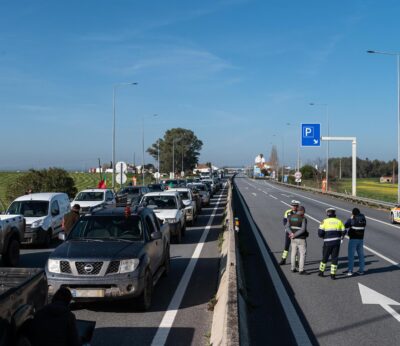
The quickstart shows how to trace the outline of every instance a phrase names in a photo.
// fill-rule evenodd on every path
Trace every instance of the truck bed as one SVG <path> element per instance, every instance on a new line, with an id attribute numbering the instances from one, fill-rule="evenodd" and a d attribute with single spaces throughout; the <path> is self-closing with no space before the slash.
<path id="1" fill-rule="evenodd" d="M 28 281 L 33 277 L 43 271 L 43 269 L 37 268 L 8 268 L 0 267 L 0 301 L 3 294 L 10 289 L 17 288 L 24 283 Z"/>

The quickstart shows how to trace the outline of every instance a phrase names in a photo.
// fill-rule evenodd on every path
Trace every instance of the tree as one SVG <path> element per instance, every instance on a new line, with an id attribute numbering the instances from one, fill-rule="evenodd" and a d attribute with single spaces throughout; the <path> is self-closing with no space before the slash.
<path id="1" fill-rule="evenodd" d="M 15 181 L 11 182 L 6 188 L 6 196 L 9 201 L 11 201 L 24 194 L 29 190 L 33 192 L 62 192 L 67 193 L 70 197 L 74 197 L 77 192 L 73 178 L 68 173 L 66 170 L 58 168 L 48 168 L 50 169 L 36 170 L 31 170 L 27 173 L 18 177 Z"/>
<path id="2" fill-rule="evenodd" d="M 305 165 L 299 169 L 302 174 L 302 179 L 306 180 L 310 179 L 314 179 L 314 178 L 317 174 L 318 173 L 316 169 L 310 165 Z"/>
<path id="3" fill-rule="evenodd" d="M 173 165 L 172 159 L 174 155 L 175 163 L 175 172 L 181 171 L 183 162 L 183 170 L 186 171 L 193 170 L 198 162 L 198 159 L 203 142 L 197 138 L 193 131 L 181 128 L 173 128 L 166 131 L 163 138 L 159 139 L 148 148 L 147 151 L 157 162 L 158 158 L 158 149 L 159 147 L 160 159 L 160 172 L 171 172 Z M 173 156 L 173 146 L 175 150 Z"/>
<path id="4" fill-rule="evenodd" d="M 270 164 L 272 169 L 273 170 L 277 171 L 278 167 L 278 163 L 279 159 L 278 158 L 278 154 L 277 149 L 275 145 L 273 145 L 271 151 L 269 161 Z"/>

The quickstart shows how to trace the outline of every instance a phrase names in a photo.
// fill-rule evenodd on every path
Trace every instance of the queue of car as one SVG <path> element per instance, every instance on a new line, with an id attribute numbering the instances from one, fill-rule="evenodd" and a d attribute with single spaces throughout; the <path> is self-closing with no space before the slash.
<path id="1" fill-rule="evenodd" d="M 20 224 L 23 219 L 23 224 L 12 245 L 3 255 L 5 264 L 16 265 L 19 253 L 19 244 L 39 244 L 48 246 L 53 238 L 57 237 L 63 241 L 50 255 L 45 268 L 48 284 L 49 297 L 61 287 L 68 287 L 76 301 L 86 301 L 131 298 L 140 309 L 146 310 L 150 307 L 153 287 L 161 276 L 168 274 L 170 266 L 170 242 L 180 243 L 185 235 L 187 225 L 193 225 L 203 206 L 209 205 L 211 196 L 219 189 L 213 179 L 203 179 L 194 178 L 185 180 L 171 179 L 146 186 L 129 186 L 121 188 L 116 194 L 110 189 L 86 189 L 78 193 L 74 199 L 69 200 L 65 193 L 31 193 L 18 198 L 8 207 L 7 214 Z M 62 219 L 76 203 L 80 205 L 80 218 L 68 234 L 62 233 Z"/>

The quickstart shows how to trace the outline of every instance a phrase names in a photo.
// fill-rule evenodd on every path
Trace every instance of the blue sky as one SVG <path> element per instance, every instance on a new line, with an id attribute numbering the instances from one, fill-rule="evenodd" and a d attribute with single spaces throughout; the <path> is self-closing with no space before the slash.
<path id="1" fill-rule="evenodd" d="M 217 165 L 239 165 L 251 163 L 260 151 L 268 158 L 273 143 L 277 145 L 280 156 L 284 142 L 286 164 L 294 165 L 301 122 L 320 122 L 325 132 L 325 107 L 309 106 L 310 102 L 328 104 L 332 135 L 358 137 L 358 156 L 388 160 L 397 156 L 397 86 L 395 57 L 367 54 L 367 49 L 400 51 L 399 34 L 400 2 L 394 0 L 330 1 L 233 0 L 173 1 L 4 1 L 0 1 L 0 76 L 1 158 L 0 169 L 21 169 L 57 166 L 74 169 L 85 169 L 96 165 L 98 156 L 103 161 L 111 161 L 112 107 L 112 85 L 121 82 L 139 82 L 137 86 L 117 89 L 117 160 L 132 161 L 135 152 L 137 161 L 141 162 L 141 118 L 145 117 L 146 148 L 170 127 L 190 128 L 204 143 L 200 162 L 211 161 Z M 301 149 L 302 162 L 325 156 L 325 148 Z M 350 144 L 332 143 L 331 156 L 351 156 Z"/>

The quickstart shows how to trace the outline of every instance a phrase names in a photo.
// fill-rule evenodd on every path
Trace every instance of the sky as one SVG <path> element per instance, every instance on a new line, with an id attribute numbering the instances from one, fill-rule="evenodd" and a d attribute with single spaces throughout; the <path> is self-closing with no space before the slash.
<path id="1" fill-rule="evenodd" d="M 395 56 L 367 54 L 367 50 L 400 52 L 400 2 L 396 0 L 340 0 L 334 1 L 312 0 L 210 0 L 194 1 L 182 0 L 134 1 L 122 0 L 16 1 L 0 0 L 0 170 L 58 167 L 83 170 L 96 166 L 98 157 L 103 162 L 111 162 L 112 152 L 113 85 L 136 81 L 137 85 L 118 87 L 116 91 L 116 161 L 142 162 L 142 119 L 146 149 L 168 130 L 176 126 L 190 129 L 204 142 L 199 162 L 211 162 L 217 166 L 235 166 L 252 164 L 256 155 L 262 152 L 268 160 L 272 145 L 277 146 L 279 156 L 288 165 L 295 165 L 302 123 L 321 123 L 323 136 L 327 134 L 327 109 L 331 136 L 357 136 L 359 158 L 388 160 L 397 157 L 397 77 Z M 325 143 L 319 148 L 301 148 L 300 155 L 302 164 L 325 157 Z M 351 143 L 330 143 L 330 156 L 351 156 Z M 146 153 L 145 162 L 155 162 Z"/>

